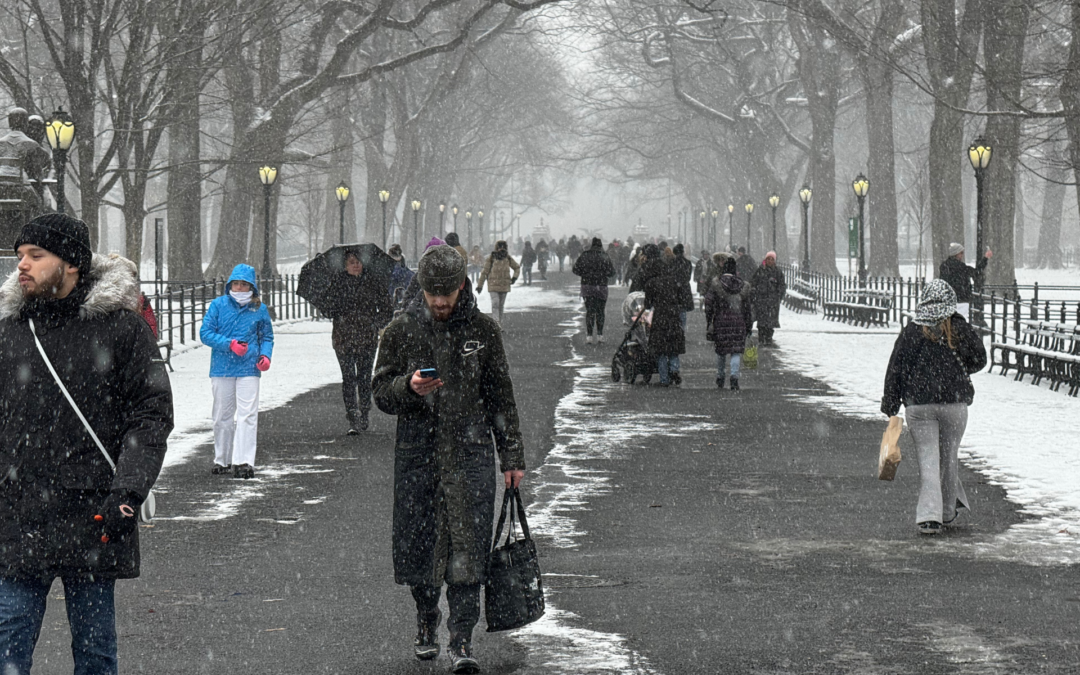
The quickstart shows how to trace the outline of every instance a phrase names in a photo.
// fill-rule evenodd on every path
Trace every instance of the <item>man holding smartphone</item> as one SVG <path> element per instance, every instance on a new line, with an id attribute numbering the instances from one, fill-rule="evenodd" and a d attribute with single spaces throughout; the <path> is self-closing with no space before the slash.
<path id="1" fill-rule="evenodd" d="M 428 661 L 438 656 L 437 630 L 442 618 L 438 605 L 443 583 L 447 584 L 449 647 L 452 673 L 478 673 L 479 667 L 471 652 L 471 636 L 480 614 L 480 587 L 484 584 L 495 509 L 496 452 L 505 487 L 519 486 L 525 470 L 524 455 L 511 379 L 497 322 L 479 311 L 466 271 L 466 261 L 449 245 L 428 248 L 418 264 L 418 281 L 424 293 L 389 324 L 382 335 L 372 385 L 376 405 L 385 413 L 398 416 L 395 465 L 393 551 L 396 583 L 410 586 L 417 608 L 417 634 L 413 648 L 416 658 Z"/>

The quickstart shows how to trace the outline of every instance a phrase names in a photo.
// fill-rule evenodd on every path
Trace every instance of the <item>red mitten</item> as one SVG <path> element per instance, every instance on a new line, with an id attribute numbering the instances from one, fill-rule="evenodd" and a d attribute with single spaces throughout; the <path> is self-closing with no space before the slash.
<path id="1" fill-rule="evenodd" d="M 270 368 L 271 362 L 269 358 L 264 355 L 259 357 L 256 363 L 256 368 L 260 371 L 265 372 Z"/>
<path id="2" fill-rule="evenodd" d="M 246 355 L 248 348 L 248 343 L 235 340 L 230 341 L 230 350 L 238 356 L 242 357 Z"/>

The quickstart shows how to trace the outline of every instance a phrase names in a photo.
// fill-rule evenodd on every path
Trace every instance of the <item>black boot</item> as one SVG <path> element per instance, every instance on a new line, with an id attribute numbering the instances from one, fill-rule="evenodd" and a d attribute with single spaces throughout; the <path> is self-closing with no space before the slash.
<path id="1" fill-rule="evenodd" d="M 472 657 L 471 648 L 471 641 L 454 638 L 452 636 L 448 649 L 448 653 L 451 663 L 450 672 L 457 674 L 474 674 L 480 672 L 480 668 L 477 660 Z"/>
<path id="2" fill-rule="evenodd" d="M 435 613 L 430 615 L 418 613 L 417 618 L 417 633 L 414 643 L 414 654 L 418 660 L 431 660 L 437 657 L 440 647 L 437 641 L 437 629 L 441 622 L 442 614 L 437 608 Z"/>
<path id="3" fill-rule="evenodd" d="M 358 435 L 360 428 L 360 410 L 347 410 L 346 415 L 349 424 L 348 435 Z"/>
<path id="4" fill-rule="evenodd" d="M 733 391 L 738 391 L 740 390 L 738 378 L 731 377 L 730 380 L 730 389 Z"/>
<path id="5" fill-rule="evenodd" d="M 368 410 L 361 410 L 357 422 L 359 431 L 364 431 L 368 430 L 369 426 L 369 421 Z"/>

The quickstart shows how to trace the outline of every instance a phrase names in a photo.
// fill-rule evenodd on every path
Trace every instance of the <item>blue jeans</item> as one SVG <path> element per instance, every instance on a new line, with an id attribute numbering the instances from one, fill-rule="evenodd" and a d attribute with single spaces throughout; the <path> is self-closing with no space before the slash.
<path id="1" fill-rule="evenodd" d="M 117 671 L 117 642 L 115 626 L 114 580 L 90 580 L 78 578 L 63 578 L 66 606 L 72 638 L 71 643 L 75 675 L 115 675 Z M 52 579 L 20 579 L 4 577 L 0 579 L 0 673 L 7 675 L 30 675 L 34 649 L 39 636 Z"/>
<path id="2" fill-rule="evenodd" d="M 740 371 L 742 357 L 741 353 L 731 354 L 731 379 L 738 379 Z M 717 380 L 723 382 L 725 375 L 725 361 L 727 355 L 721 354 L 717 354 Z"/>
<path id="3" fill-rule="evenodd" d="M 670 384 L 670 372 L 679 372 L 680 366 L 679 355 L 658 355 L 658 370 L 661 384 Z"/>
<path id="4" fill-rule="evenodd" d="M 680 324 L 683 331 L 685 332 L 687 324 L 687 311 L 680 311 Z"/>

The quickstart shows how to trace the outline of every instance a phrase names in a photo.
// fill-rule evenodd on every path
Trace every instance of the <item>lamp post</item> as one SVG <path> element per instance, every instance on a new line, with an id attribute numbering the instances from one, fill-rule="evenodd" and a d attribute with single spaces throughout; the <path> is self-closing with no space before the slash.
<path id="1" fill-rule="evenodd" d="M 747 255 L 750 255 L 751 251 L 750 240 L 752 214 L 754 209 L 754 204 L 748 201 L 744 207 L 747 215 L 747 242 L 746 246 L 747 250 Z"/>
<path id="2" fill-rule="evenodd" d="M 414 256 L 418 257 L 418 234 L 419 230 L 418 223 L 418 214 L 422 204 L 420 200 L 412 200 L 411 205 L 414 215 Z"/>
<path id="3" fill-rule="evenodd" d="M 278 168 L 267 165 L 259 168 L 259 176 L 264 188 L 264 236 L 263 259 L 261 274 L 264 280 L 268 280 L 274 274 L 270 259 L 271 252 L 270 239 L 270 208 L 272 187 L 276 180 L 278 173 Z"/>
<path id="4" fill-rule="evenodd" d="M 439 207 L 439 233 L 440 235 L 444 234 L 444 219 L 446 206 L 444 202 L 440 202 Z"/>
<path id="5" fill-rule="evenodd" d="M 483 208 L 481 205 L 477 212 L 479 232 L 479 244 L 482 250 L 484 248 L 485 244 L 484 215 Z M 469 252 L 471 255 L 472 248 L 470 245 Z"/>
<path id="6" fill-rule="evenodd" d="M 712 221 L 712 228 L 710 240 L 712 251 L 715 251 L 717 243 L 717 237 L 718 219 L 719 211 L 715 208 L 711 211 Z"/>
<path id="7" fill-rule="evenodd" d="M 700 231 L 702 243 L 706 241 L 706 223 L 707 213 L 704 209 L 700 213 Z"/>
<path id="8" fill-rule="evenodd" d="M 729 223 L 728 227 L 729 235 L 729 251 L 733 249 L 733 217 L 734 205 L 729 203 L 727 208 L 729 215 Z"/>
<path id="9" fill-rule="evenodd" d="M 471 209 L 466 211 L 465 215 L 467 223 L 467 250 L 471 250 L 472 240 L 472 232 L 471 225 L 472 213 Z"/>
<path id="10" fill-rule="evenodd" d="M 345 208 L 350 192 L 349 188 L 343 181 L 335 190 L 336 196 L 339 203 L 340 218 L 339 223 L 339 243 L 343 244 L 345 241 Z"/>
<path id="11" fill-rule="evenodd" d="M 386 210 L 388 201 L 390 197 L 390 192 L 386 190 L 382 190 L 377 193 L 382 206 L 382 247 L 385 251 L 387 245 Z"/>
<path id="12" fill-rule="evenodd" d="M 456 224 L 457 220 L 457 216 L 459 212 L 459 208 L 455 203 L 451 208 L 453 218 L 452 219 L 453 232 L 457 232 L 457 226 Z"/>
<path id="13" fill-rule="evenodd" d="M 992 159 L 992 146 L 981 136 L 973 141 L 968 151 L 968 156 L 975 173 L 977 192 L 976 227 L 976 245 L 977 255 L 983 255 L 985 251 L 983 237 L 984 215 L 984 181 L 985 171 Z M 983 286 L 983 276 L 980 272 L 975 279 L 975 293 L 981 293 Z"/>
<path id="14" fill-rule="evenodd" d="M 810 263 L 809 248 L 808 211 L 809 205 L 812 198 L 812 190 L 808 184 L 804 184 L 799 192 L 799 196 L 802 206 L 802 217 L 804 248 L 802 266 L 804 273 L 809 270 Z"/>
<path id="15" fill-rule="evenodd" d="M 776 220 L 776 212 L 780 200 L 777 194 L 773 194 L 769 199 L 769 203 L 772 209 L 772 249 L 775 253 L 777 247 Z"/>
<path id="16" fill-rule="evenodd" d="M 859 266 L 858 274 L 860 286 L 864 286 L 866 282 L 867 272 L 865 264 L 864 247 L 864 212 L 865 198 L 869 189 L 869 180 L 860 172 L 855 179 L 852 184 L 853 189 L 858 200 L 859 217 L 858 230 L 858 244 Z"/>
<path id="17" fill-rule="evenodd" d="M 54 161 L 57 184 L 57 211 L 61 214 L 65 213 L 65 179 L 67 155 L 75 134 L 75 128 L 67 112 L 60 107 L 53 113 L 52 118 L 46 127 L 46 134 L 48 141 L 54 152 Z"/>

